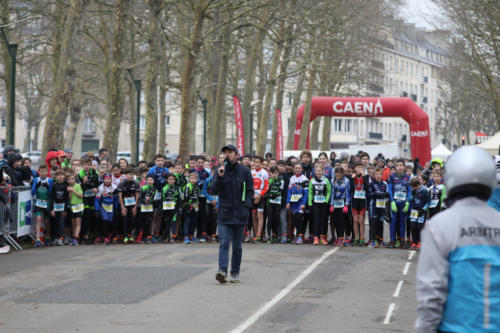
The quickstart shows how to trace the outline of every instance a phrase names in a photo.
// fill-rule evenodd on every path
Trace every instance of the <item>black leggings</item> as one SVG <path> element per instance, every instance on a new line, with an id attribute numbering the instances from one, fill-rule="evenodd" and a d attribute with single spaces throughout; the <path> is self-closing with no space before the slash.
<path id="1" fill-rule="evenodd" d="M 322 236 L 326 236 L 327 222 L 328 214 L 327 216 L 328 206 L 326 203 L 314 203 L 310 208 L 312 211 L 312 215 L 311 232 L 312 236 L 317 237 Z"/>
<path id="2" fill-rule="evenodd" d="M 136 220 L 136 225 L 137 231 L 136 229 L 136 234 L 139 234 L 142 227 L 143 233 L 143 237 L 145 237 L 150 236 L 151 232 L 151 224 L 153 217 L 153 212 L 141 212 L 139 216 Z"/>
<path id="3" fill-rule="evenodd" d="M 348 218 L 348 214 L 342 212 L 343 208 L 335 208 L 333 211 L 332 218 L 333 216 L 333 221 L 331 221 L 331 223 L 333 222 L 335 226 L 337 237 L 338 238 L 344 238 L 344 234 L 346 230 L 346 223 Z M 332 238 L 334 238 L 334 236 L 332 233 Z"/>
<path id="4" fill-rule="evenodd" d="M 266 209 L 268 222 L 271 227 L 271 232 L 273 236 L 279 235 L 281 226 L 280 219 L 281 205 L 279 204 L 269 204 Z"/>
<path id="5" fill-rule="evenodd" d="M 164 210 L 163 213 L 163 220 L 164 218 L 166 237 L 169 238 L 175 236 L 176 236 L 177 222 L 176 223 L 177 215 L 177 210 L 173 209 L 174 210 Z"/>
<path id="6" fill-rule="evenodd" d="M 132 234 L 132 233 L 136 226 L 136 219 L 132 212 L 132 211 L 134 207 L 132 206 L 125 206 L 126 212 L 125 216 L 122 215 L 122 231 L 125 236 Z"/>
<path id="7" fill-rule="evenodd" d="M 417 244 L 421 241 L 420 236 L 421 231 L 423 228 L 425 224 L 425 223 L 410 222 L 411 231 L 412 239 L 412 243 Z"/>
<path id="8" fill-rule="evenodd" d="M 303 237 L 305 230 L 304 231 L 305 227 L 303 220 L 303 216 L 304 214 L 300 212 L 293 212 L 292 215 L 292 219 L 294 227 L 297 229 L 297 236 L 300 235 L 302 235 Z"/>
<path id="9" fill-rule="evenodd" d="M 215 236 L 217 231 L 217 213 L 216 209 L 213 205 L 212 203 L 207 203 L 207 220 L 208 220 L 206 233 L 211 236 Z"/>

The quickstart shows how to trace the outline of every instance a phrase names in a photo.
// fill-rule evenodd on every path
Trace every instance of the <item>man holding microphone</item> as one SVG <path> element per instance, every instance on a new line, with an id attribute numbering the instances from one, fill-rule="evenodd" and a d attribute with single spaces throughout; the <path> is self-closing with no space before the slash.
<path id="1" fill-rule="evenodd" d="M 244 234 L 244 227 L 248 222 L 250 208 L 252 207 L 254 193 L 253 180 L 250 170 L 237 162 L 237 155 L 238 151 L 236 147 L 232 145 L 225 145 L 221 151 L 225 154 L 224 165 L 219 168 L 211 188 L 211 192 L 219 197 L 219 207 L 217 218 L 220 245 L 219 250 L 219 269 L 216 275 L 216 280 L 222 283 L 228 282 L 227 278 L 227 274 L 229 258 L 229 246 L 232 239 L 232 252 L 230 277 L 229 281 L 232 283 L 238 283 L 242 256 L 242 242 Z"/>

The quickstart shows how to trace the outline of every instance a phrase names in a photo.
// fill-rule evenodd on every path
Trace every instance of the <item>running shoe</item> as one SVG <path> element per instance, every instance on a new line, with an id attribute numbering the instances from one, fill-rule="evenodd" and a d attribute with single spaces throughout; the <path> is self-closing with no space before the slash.
<path id="1" fill-rule="evenodd" d="M 221 270 L 219 270 L 216 275 L 215 278 L 219 283 L 224 284 L 222 283 L 227 283 L 227 273 L 225 271 Z"/>
<path id="2" fill-rule="evenodd" d="M 417 248 L 415 243 L 413 243 L 410 248 L 411 250 L 415 250 Z"/>
<path id="3" fill-rule="evenodd" d="M 52 238 L 47 237 L 46 239 L 45 237 L 44 245 L 46 246 L 50 246 L 52 242 L 51 239 Z"/>
<path id="4" fill-rule="evenodd" d="M 188 236 L 185 236 L 184 239 L 183 243 L 186 244 L 190 244 L 191 242 L 191 241 Z"/>
<path id="5" fill-rule="evenodd" d="M 302 237 L 300 236 L 298 236 L 296 240 L 295 244 L 300 245 L 302 245 L 304 242 Z"/>
<path id="6" fill-rule="evenodd" d="M 135 240 L 133 236 L 129 236 L 129 243 L 132 243 L 130 244 L 135 243 Z"/>
<path id="7" fill-rule="evenodd" d="M 176 242 L 174 238 L 170 238 L 168 242 L 171 244 L 175 244 Z"/>
<path id="8" fill-rule="evenodd" d="M 111 241 L 109 237 L 107 238 L 105 238 L 104 241 L 104 245 L 108 245 L 112 242 Z"/>
<path id="9" fill-rule="evenodd" d="M 390 241 L 387 246 L 387 248 L 394 249 L 395 247 L 394 242 Z"/>
<path id="10" fill-rule="evenodd" d="M 216 235 L 213 235 L 211 238 L 211 242 L 217 242 L 217 238 Z"/>
<path id="11" fill-rule="evenodd" d="M 416 247 L 416 250 L 420 250 L 421 246 L 421 243 L 419 242 Z"/>
<path id="12" fill-rule="evenodd" d="M 94 245 L 98 245 L 102 243 L 102 241 L 100 237 L 97 237 L 94 242 Z"/>
<path id="13" fill-rule="evenodd" d="M 314 245 L 319 245 L 319 238 L 318 237 L 314 237 L 313 244 Z"/>
<path id="14" fill-rule="evenodd" d="M 386 243 L 384 241 L 380 241 L 379 243 L 379 247 L 386 247 Z"/>
<path id="15" fill-rule="evenodd" d="M 363 247 L 367 246 L 366 245 L 364 239 L 360 239 L 358 243 L 358 246 Z"/>
<path id="16" fill-rule="evenodd" d="M 374 242 L 374 247 L 377 248 L 379 247 L 379 242 L 380 241 L 376 240 Z"/>
<path id="17" fill-rule="evenodd" d="M 352 247 L 356 247 L 359 246 L 359 240 L 358 239 L 354 239 L 354 241 L 352 243 Z"/>
<path id="18" fill-rule="evenodd" d="M 72 241 L 72 244 L 70 245 L 77 246 L 79 245 L 78 239 L 74 238 Z"/>
<path id="19" fill-rule="evenodd" d="M 401 244 L 400 240 L 398 240 L 400 239 L 396 240 L 394 247 L 396 248 L 400 248 Z"/>
<path id="20" fill-rule="evenodd" d="M 346 246 L 351 246 L 350 240 L 348 238 L 344 240 L 343 245 Z"/>
<path id="21" fill-rule="evenodd" d="M 281 243 L 282 244 L 286 244 L 287 242 L 287 237 L 286 236 L 282 236 Z"/>
<path id="22" fill-rule="evenodd" d="M 126 236 L 123 241 L 123 244 L 126 245 L 128 244 L 129 240 L 128 236 L 127 238 Z"/>
<path id="23" fill-rule="evenodd" d="M 328 245 L 328 242 L 326 238 L 322 237 L 320 239 L 320 244 L 323 245 Z"/>
<path id="24" fill-rule="evenodd" d="M 369 243 L 368 246 L 370 248 L 375 248 L 375 241 L 373 241 Z"/>
<path id="25" fill-rule="evenodd" d="M 230 279 L 229 277 L 229 282 L 232 283 L 240 283 L 239 274 L 231 274 Z"/>
<path id="26" fill-rule="evenodd" d="M 199 242 L 202 243 L 206 243 L 207 242 L 205 237 L 201 237 L 203 238 L 200 238 Z"/>
<path id="27" fill-rule="evenodd" d="M 157 237 L 156 236 L 152 236 L 151 239 L 151 243 L 158 243 L 159 241 Z"/>
<path id="28" fill-rule="evenodd" d="M 342 238 L 341 238 L 337 240 L 335 244 L 335 245 L 340 247 L 344 245 L 344 242 Z"/>
<path id="29" fill-rule="evenodd" d="M 112 242 L 112 244 L 118 244 L 118 237 L 113 237 Z"/>
<path id="30" fill-rule="evenodd" d="M 64 245 L 64 241 L 62 237 L 57 240 L 57 245 L 59 246 L 63 246 Z"/>
<path id="31" fill-rule="evenodd" d="M 247 243 L 251 241 L 251 239 L 249 235 L 248 236 L 248 232 L 245 236 L 244 240 L 242 241 L 246 243 Z"/>
<path id="32" fill-rule="evenodd" d="M 42 245 L 41 241 L 38 239 L 35 241 L 35 247 L 41 247 Z"/>

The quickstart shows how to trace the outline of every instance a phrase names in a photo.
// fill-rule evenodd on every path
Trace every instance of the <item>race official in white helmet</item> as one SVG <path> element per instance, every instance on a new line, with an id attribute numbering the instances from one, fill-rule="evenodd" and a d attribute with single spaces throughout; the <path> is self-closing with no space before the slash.
<path id="1" fill-rule="evenodd" d="M 486 203 L 497 183 L 496 174 L 496 167 L 490 155 L 482 149 L 471 146 L 459 148 L 448 160 L 446 166 L 447 204 L 449 208 L 433 217 L 422 231 L 422 247 L 417 270 L 417 285 L 418 317 L 415 325 L 418 332 L 500 332 L 500 213 Z"/>

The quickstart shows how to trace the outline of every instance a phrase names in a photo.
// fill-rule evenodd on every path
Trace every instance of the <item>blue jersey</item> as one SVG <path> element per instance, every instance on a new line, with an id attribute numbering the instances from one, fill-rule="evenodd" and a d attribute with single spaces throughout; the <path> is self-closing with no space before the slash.
<path id="1" fill-rule="evenodd" d="M 162 190 L 166 183 L 166 179 L 169 172 L 168 168 L 162 167 L 162 168 L 155 166 L 149 170 L 148 175 L 148 176 L 152 175 L 154 178 L 154 185 L 157 190 L 161 193 Z"/>
<path id="2" fill-rule="evenodd" d="M 336 208 L 340 208 L 340 200 L 344 200 L 344 205 L 349 206 L 351 199 L 351 192 L 350 187 L 351 183 L 350 180 L 345 177 L 338 181 L 335 177 L 332 181 L 332 185 L 331 204 Z M 339 207 L 335 207 L 336 202 Z"/>
<path id="3" fill-rule="evenodd" d="M 390 196 L 390 200 L 399 203 L 404 203 L 409 202 L 410 198 L 411 189 L 409 183 L 409 178 L 405 173 L 401 176 L 394 174 L 389 177 L 388 184 L 388 189 Z"/>

